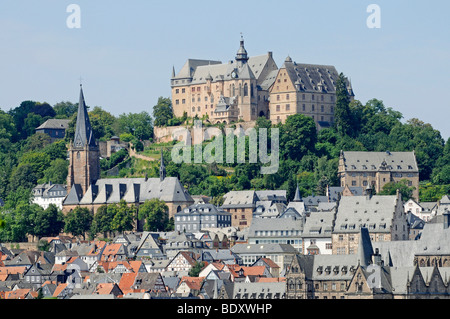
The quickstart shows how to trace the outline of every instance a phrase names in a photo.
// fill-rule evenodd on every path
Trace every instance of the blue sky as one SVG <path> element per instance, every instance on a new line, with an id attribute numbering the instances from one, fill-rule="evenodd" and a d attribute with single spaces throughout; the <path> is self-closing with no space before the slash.
<path id="1" fill-rule="evenodd" d="M 100 106 L 115 115 L 145 110 L 150 113 L 159 96 L 169 97 L 172 66 L 178 71 L 188 58 L 215 59 L 225 62 L 234 58 L 242 31 L 248 55 L 260 55 L 272 51 L 277 64 L 281 66 L 286 56 L 290 55 L 295 62 L 333 65 L 351 79 L 357 99 L 364 103 L 373 97 L 383 100 L 386 105 L 403 113 L 405 119 L 418 118 L 439 130 L 445 139 L 450 137 L 449 112 L 450 104 L 447 92 L 450 88 L 450 1 L 381 1 L 375 0 L 263 1 L 170 1 L 136 0 L 129 1 L 83 0 L 1 0 L 0 5 L 0 106 L 4 111 L 17 106 L 24 100 L 32 100 L 54 104 L 61 101 L 77 102 L 79 81 L 82 76 L 87 105 Z M 381 7 L 381 29 L 369 29 L 365 23 L 369 15 L 365 10 L 373 2 Z M 81 29 L 69 29 L 66 24 L 68 4 L 79 4 L 81 11 Z"/>

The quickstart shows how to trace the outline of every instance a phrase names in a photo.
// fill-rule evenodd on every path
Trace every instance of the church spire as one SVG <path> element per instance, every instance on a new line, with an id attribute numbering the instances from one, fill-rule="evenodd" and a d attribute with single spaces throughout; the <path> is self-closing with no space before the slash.
<path id="1" fill-rule="evenodd" d="M 294 202 L 301 202 L 303 201 L 300 193 L 298 183 L 297 185 L 294 198 L 293 201 Z"/>
<path id="2" fill-rule="evenodd" d="M 166 175 L 166 171 L 164 163 L 163 155 L 163 151 L 161 147 L 161 156 L 160 173 L 160 180 L 161 182 L 165 179 Z"/>
<path id="3" fill-rule="evenodd" d="M 73 144 L 75 148 L 82 148 L 87 146 L 96 147 L 94 136 L 93 138 L 93 131 L 90 123 L 86 105 L 85 102 L 82 86 L 80 83 L 80 93 L 78 109 L 76 126 Z"/>

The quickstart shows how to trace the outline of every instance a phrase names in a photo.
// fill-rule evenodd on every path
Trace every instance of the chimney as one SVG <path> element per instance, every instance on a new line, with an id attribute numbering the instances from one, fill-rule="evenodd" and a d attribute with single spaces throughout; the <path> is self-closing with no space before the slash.
<path id="1" fill-rule="evenodd" d="M 379 266 L 383 266 L 383 264 L 384 264 L 382 260 L 381 255 L 378 248 L 377 249 L 376 247 L 375 252 L 372 256 L 372 263 L 377 265 Z"/>

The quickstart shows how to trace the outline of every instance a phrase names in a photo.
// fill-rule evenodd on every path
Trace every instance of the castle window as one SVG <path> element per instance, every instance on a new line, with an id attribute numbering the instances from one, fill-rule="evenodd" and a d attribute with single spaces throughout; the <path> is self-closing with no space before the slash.
<path id="1" fill-rule="evenodd" d="M 304 103 L 302 106 L 302 110 L 305 111 L 306 111 L 306 106 Z"/>
<path id="2" fill-rule="evenodd" d="M 287 104 L 286 107 L 286 111 L 290 111 L 290 104 Z"/>
<path id="3" fill-rule="evenodd" d="M 248 85 L 246 82 L 244 85 L 244 96 L 248 96 Z"/>
<path id="4" fill-rule="evenodd" d="M 182 91 L 182 93 L 185 93 L 185 88 L 183 88 Z"/>
<path id="5" fill-rule="evenodd" d="M 286 99 L 289 100 L 290 96 L 289 98 L 289 94 L 286 94 Z"/>
<path id="6" fill-rule="evenodd" d="M 315 105 L 312 105 L 311 111 L 312 110 L 314 113 L 315 109 Z"/>

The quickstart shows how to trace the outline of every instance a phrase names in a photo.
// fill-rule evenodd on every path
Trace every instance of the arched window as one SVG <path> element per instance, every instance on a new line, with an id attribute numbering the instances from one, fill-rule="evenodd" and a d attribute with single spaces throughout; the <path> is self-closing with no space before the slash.
<path id="1" fill-rule="evenodd" d="M 295 288 L 294 282 L 295 281 L 291 280 L 289 282 L 289 288 L 290 290 L 294 290 Z"/>

